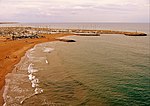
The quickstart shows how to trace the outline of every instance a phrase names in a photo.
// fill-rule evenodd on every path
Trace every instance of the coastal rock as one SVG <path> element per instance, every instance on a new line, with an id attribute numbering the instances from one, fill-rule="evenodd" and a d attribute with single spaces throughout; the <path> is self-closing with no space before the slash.
<path id="1" fill-rule="evenodd" d="M 55 39 L 57 40 L 65 42 L 77 42 L 75 40 L 71 39 Z"/>

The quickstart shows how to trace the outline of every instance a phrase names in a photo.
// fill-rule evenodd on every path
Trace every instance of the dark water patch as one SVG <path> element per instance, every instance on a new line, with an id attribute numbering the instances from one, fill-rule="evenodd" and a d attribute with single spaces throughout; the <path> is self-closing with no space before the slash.
<path id="1" fill-rule="evenodd" d="M 138 68 L 143 70 L 141 71 L 146 70 L 144 71 L 149 70 L 150 70 L 150 66 L 143 64 L 136 64 L 131 66 L 136 67 Z M 150 64 L 149 63 L 149 65 L 150 65 Z"/>
<path id="2" fill-rule="evenodd" d="M 115 92 L 119 92 L 125 96 L 121 96 L 120 100 L 117 99 L 119 98 L 115 98 L 118 96 L 113 97 L 111 101 L 113 101 L 112 105 L 113 103 L 113 105 L 117 105 L 117 106 L 121 104 L 123 104 L 125 106 L 130 105 L 145 106 L 143 105 L 148 106 L 149 103 L 144 101 L 149 101 L 150 97 L 149 93 L 150 95 L 149 87 L 147 86 L 142 86 L 146 84 L 141 85 L 142 81 L 138 82 L 132 82 L 134 81 L 131 81 L 135 79 L 131 79 L 131 80 L 125 83 L 118 84 L 117 87 L 116 85 L 112 91 Z M 124 82 L 123 80 L 122 82 Z M 120 104 L 118 104 L 119 102 Z"/>

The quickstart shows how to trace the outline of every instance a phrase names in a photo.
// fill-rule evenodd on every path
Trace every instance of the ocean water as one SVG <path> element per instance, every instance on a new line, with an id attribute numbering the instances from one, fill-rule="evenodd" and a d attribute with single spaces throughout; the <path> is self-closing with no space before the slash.
<path id="1" fill-rule="evenodd" d="M 71 36 L 65 38 L 77 40 L 74 43 L 62 42 L 57 41 L 39 44 L 34 47 L 27 52 L 26 55 L 15 68 L 14 71 L 6 76 L 6 83 L 4 93 L 5 106 L 59 106 L 125 106 L 150 106 L 150 46 L 149 48 L 150 40 L 150 36 L 146 36 L 140 37 L 136 36 L 112 35 L 106 35 L 108 34 L 97 37 L 93 37 Z M 140 24 L 141 30 L 149 34 L 148 28 Z M 130 29 L 130 25 L 128 30 L 137 29 L 134 27 Z"/>

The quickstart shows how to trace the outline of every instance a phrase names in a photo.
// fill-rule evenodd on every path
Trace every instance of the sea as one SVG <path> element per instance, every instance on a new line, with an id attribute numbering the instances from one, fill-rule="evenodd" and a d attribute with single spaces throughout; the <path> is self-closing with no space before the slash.
<path id="1" fill-rule="evenodd" d="M 3 95 L 5 104 L 3 106 L 150 106 L 150 28 L 148 23 L 80 23 L 62 23 L 60 24 L 17 24 L 16 26 L 25 26 L 40 27 L 72 29 L 105 29 L 112 30 L 140 32 L 144 32 L 148 34 L 148 36 L 128 36 L 117 34 L 110 35 L 108 34 L 103 34 L 100 36 L 94 36 L 88 37 L 71 35 L 64 38 L 67 39 L 72 39 L 77 42 L 66 42 L 56 41 L 38 44 L 31 49 L 27 51 L 24 57 L 22 57 L 21 61 L 17 64 L 12 73 L 9 73 L 6 77 L 6 82 L 4 91 Z M 16 25 L 0 25 L 3 26 L 14 26 Z"/>

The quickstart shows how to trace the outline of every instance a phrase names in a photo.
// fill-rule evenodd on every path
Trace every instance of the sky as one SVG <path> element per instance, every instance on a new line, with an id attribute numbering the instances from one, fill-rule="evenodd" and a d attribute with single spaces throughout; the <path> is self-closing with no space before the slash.
<path id="1" fill-rule="evenodd" d="M 123 22 L 136 23 L 134 22 L 143 23 L 149 23 L 150 21 L 149 17 L 150 18 L 149 14 L 150 4 L 149 0 L 0 0 L 0 21 L 4 22 L 9 21 L 21 22 L 40 23 L 58 23 L 63 22 L 61 23 L 68 22 Z"/>

